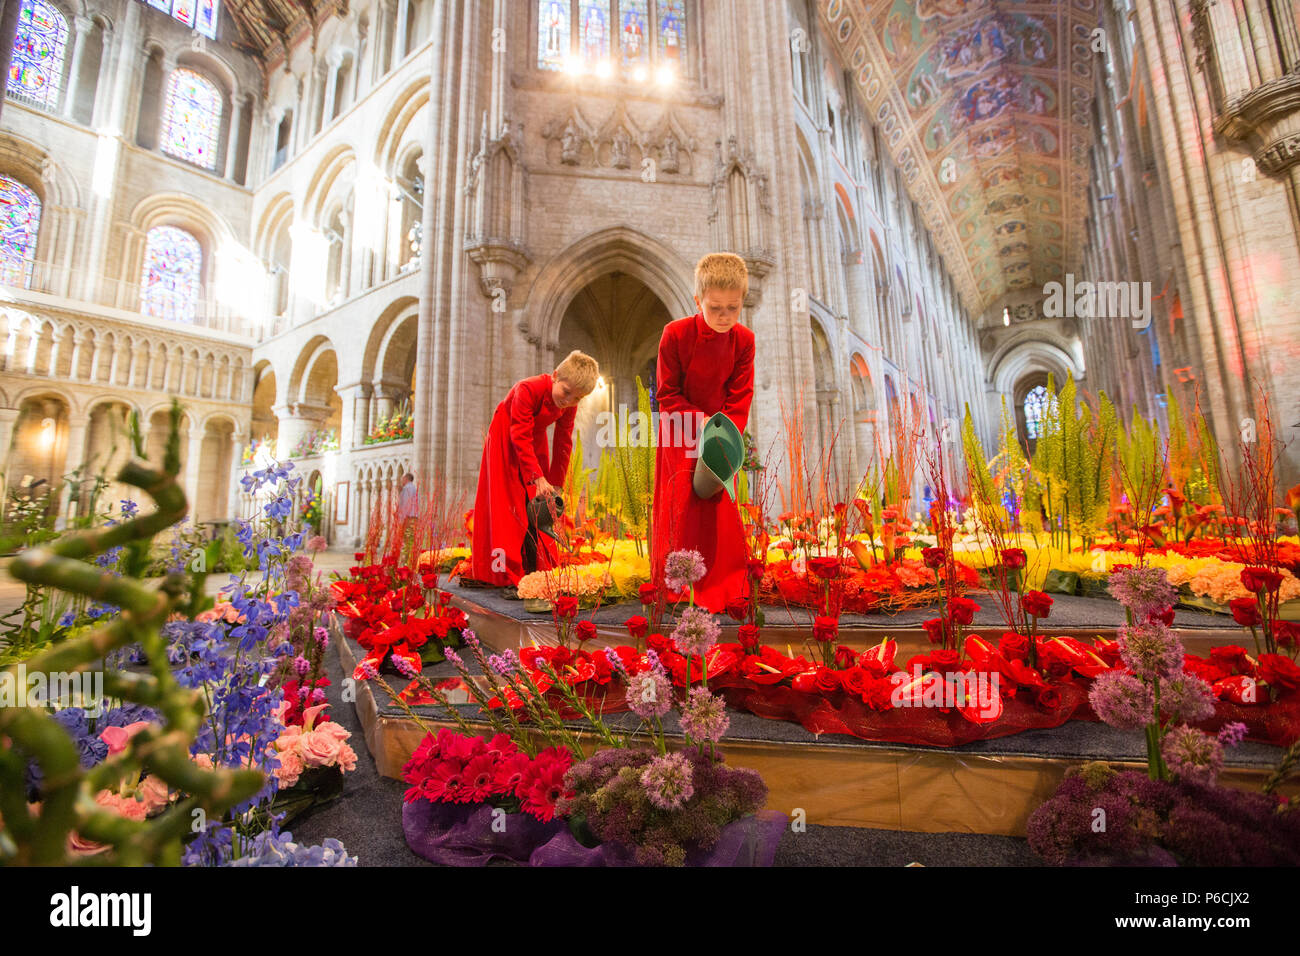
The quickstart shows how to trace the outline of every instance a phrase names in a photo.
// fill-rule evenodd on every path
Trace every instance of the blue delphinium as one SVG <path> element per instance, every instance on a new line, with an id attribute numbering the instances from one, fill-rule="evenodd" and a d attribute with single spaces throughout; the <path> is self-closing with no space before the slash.
<path id="1" fill-rule="evenodd" d="M 328 837 L 322 845 L 306 846 L 294 842 L 290 832 L 278 833 L 264 831 L 255 838 L 249 852 L 228 864 L 235 867 L 356 867 L 358 857 L 349 855 L 340 840 Z"/>

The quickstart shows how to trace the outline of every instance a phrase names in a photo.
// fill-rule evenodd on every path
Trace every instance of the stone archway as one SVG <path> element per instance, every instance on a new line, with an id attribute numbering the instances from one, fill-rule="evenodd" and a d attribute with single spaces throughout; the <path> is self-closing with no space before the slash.
<path id="1" fill-rule="evenodd" d="M 629 415 L 635 411 L 637 403 L 637 378 L 653 393 L 658 346 L 664 326 L 673 319 L 667 305 L 639 278 L 619 270 L 613 270 L 589 282 L 576 293 L 565 308 L 558 331 L 555 355 L 557 363 L 573 349 L 579 349 L 595 357 L 601 367 L 602 379 L 596 391 L 580 407 L 576 426 L 582 438 L 585 466 L 594 468 L 601 452 L 596 442 L 600 415 L 626 408 Z"/>

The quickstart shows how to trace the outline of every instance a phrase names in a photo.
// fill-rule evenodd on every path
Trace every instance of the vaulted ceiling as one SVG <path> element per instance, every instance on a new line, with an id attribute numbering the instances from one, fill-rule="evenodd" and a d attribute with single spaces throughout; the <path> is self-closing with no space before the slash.
<path id="1" fill-rule="evenodd" d="M 1006 292 L 1039 287 L 1078 266 L 1083 248 L 1094 71 L 1102 66 L 1093 48 L 1101 0 L 817 0 L 822 22 L 913 198 L 968 307 L 981 312 Z"/>
<path id="2" fill-rule="evenodd" d="M 267 66 L 281 60 L 300 34 L 318 29 L 330 15 L 347 15 L 348 0 L 225 0 L 225 4 L 239 31 L 241 39 L 235 46 L 254 56 Z"/>

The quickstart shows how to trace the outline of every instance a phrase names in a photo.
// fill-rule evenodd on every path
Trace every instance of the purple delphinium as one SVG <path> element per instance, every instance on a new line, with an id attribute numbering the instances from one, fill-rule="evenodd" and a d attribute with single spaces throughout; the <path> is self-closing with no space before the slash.
<path id="1" fill-rule="evenodd" d="M 672 687 L 662 670 L 653 668 L 628 677 L 625 694 L 629 708 L 644 720 L 662 717 L 670 711 L 673 704 Z"/>
<path id="2" fill-rule="evenodd" d="M 1165 735 L 1161 745 L 1162 755 L 1169 770 L 1179 779 L 1206 785 L 1214 783 L 1221 769 L 1223 760 L 1223 747 L 1215 737 L 1190 727 L 1183 725 L 1174 728 Z"/>
<path id="3" fill-rule="evenodd" d="M 642 772 L 640 779 L 650 801 L 657 808 L 670 811 L 678 809 L 693 796 L 692 765 L 682 753 L 672 752 L 652 759 Z"/>
<path id="4" fill-rule="evenodd" d="M 708 611 L 702 608 L 692 606 L 684 610 L 675 629 L 672 633 L 672 638 L 683 655 L 704 655 L 716 643 L 721 632 L 720 628 Z"/>
<path id="5" fill-rule="evenodd" d="M 1133 566 L 1114 570 L 1109 576 L 1108 589 L 1110 594 L 1132 611 L 1135 621 L 1145 621 L 1150 614 L 1173 606 L 1177 598 L 1177 591 L 1168 581 L 1165 569 L 1152 566 Z"/>
<path id="6" fill-rule="evenodd" d="M 1118 647 L 1122 659 L 1132 672 L 1142 679 L 1167 678 L 1177 674 L 1182 668 L 1184 653 L 1182 643 L 1177 634 L 1158 621 L 1131 626 L 1119 627 Z"/>
<path id="7" fill-rule="evenodd" d="M 679 592 L 685 591 L 704 576 L 707 571 L 703 556 L 696 550 L 678 550 L 667 555 L 664 567 L 664 581 L 669 590 Z"/>
<path id="8" fill-rule="evenodd" d="M 1216 697 L 1210 685 L 1198 678 L 1182 672 L 1170 679 L 1160 683 L 1160 707 L 1162 714 L 1169 722 L 1194 724 L 1211 716 L 1214 712 Z"/>
<path id="9" fill-rule="evenodd" d="M 691 691 L 685 703 L 681 708 L 680 723 L 682 730 L 690 739 L 699 744 L 707 743 L 715 743 L 721 739 L 729 727 L 729 720 L 723 699 L 710 693 L 706 688 L 698 687 Z"/>
<path id="10" fill-rule="evenodd" d="M 1141 729 L 1153 721 L 1154 696 L 1151 687 L 1133 675 L 1117 671 L 1108 671 L 1098 676 L 1089 694 L 1089 701 L 1094 711 L 1102 721 L 1120 730 L 1132 730 Z"/>

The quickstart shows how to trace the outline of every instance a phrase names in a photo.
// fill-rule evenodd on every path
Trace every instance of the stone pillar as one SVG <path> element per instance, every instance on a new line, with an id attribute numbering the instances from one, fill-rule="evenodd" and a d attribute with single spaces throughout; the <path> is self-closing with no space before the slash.
<path id="1" fill-rule="evenodd" d="M 73 342 L 72 357 L 68 376 L 69 380 L 74 382 L 79 380 L 79 369 L 85 335 L 80 329 L 74 329 L 72 334 Z"/>
<path id="2" fill-rule="evenodd" d="M 89 418 L 85 416 L 69 416 L 67 441 L 63 474 L 69 475 L 79 471 L 84 465 L 85 459 L 87 433 Z M 80 503 L 81 475 L 70 482 L 66 482 L 61 489 L 58 521 L 63 523 L 60 527 L 65 526 L 70 502 L 74 499 Z"/>
<path id="3" fill-rule="evenodd" d="M 94 27 L 94 20 L 78 15 L 73 18 L 75 32 L 70 71 L 61 114 L 66 118 L 72 118 L 75 106 L 76 93 L 87 42 L 91 37 Z"/>
<path id="4" fill-rule="evenodd" d="M 396 18 L 396 26 L 393 36 L 390 64 L 393 68 L 403 60 L 408 41 L 408 32 L 411 26 L 408 20 L 409 5 L 407 0 L 396 0 L 397 5 Z"/>
<path id="5" fill-rule="evenodd" d="M 8 454 L 13 438 L 14 429 L 20 413 L 18 408 L 0 408 L 0 460 L 7 465 L 9 459 Z"/>
<path id="6" fill-rule="evenodd" d="M 342 61 L 341 52 L 337 49 L 331 49 L 327 58 L 328 70 L 323 74 L 326 85 L 324 91 L 324 100 L 322 112 L 321 128 L 324 129 L 328 127 L 332 119 L 336 103 L 337 83 L 337 72 Z"/>
<path id="7" fill-rule="evenodd" d="M 201 457 L 203 437 L 203 429 L 191 415 L 189 429 L 185 467 L 184 490 L 189 508 L 190 520 L 194 521 L 197 514 L 197 503 L 198 485 L 201 466 Z"/>
<path id="8" fill-rule="evenodd" d="M 387 74 L 390 62 L 388 52 L 391 44 L 393 9 L 393 0 L 380 0 L 376 7 L 376 35 L 374 63 L 374 69 L 372 73 L 372 85 L 376 84 Z"/>
<path id="9" fill-rule="evenodd" d="M 240 480 L 242 473 L 241 461 L 245 436 L 237 432 L 231 432 L 231 464 L 225 517 L 229 520 L 235 520 L 239 515 L 239 497 L 242 487 Z"/>
<path id="10" fill-rule="evenodd" d="M 241 136 L 243 108 L 243 96 L 235 93 L 232 97 L 232 107 L 231 111 L 224 178 L 232 182 L 236 182 L 235 177 Z"/>

